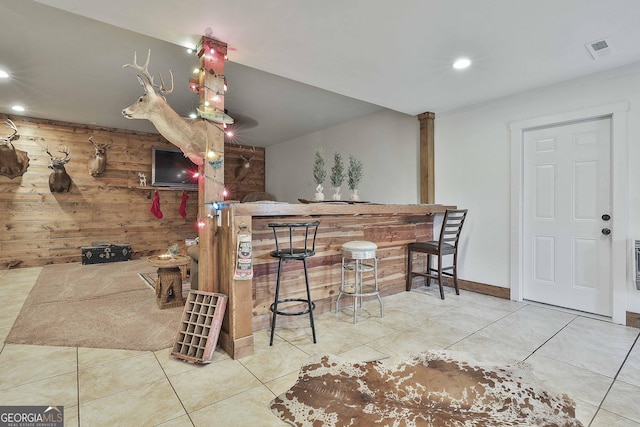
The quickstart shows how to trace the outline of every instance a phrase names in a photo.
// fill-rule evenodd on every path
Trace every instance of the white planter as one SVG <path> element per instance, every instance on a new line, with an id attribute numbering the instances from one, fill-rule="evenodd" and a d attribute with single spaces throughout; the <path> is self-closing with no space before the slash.
<path id="1" fill-rule="evenodd" d="M 357 193 L 357 188 L 352 190 L 352 194 L 350 196 L 350 200 L 353 201 L 359 201 L 359 197 Z"/>
<path id="2" fill-rule="evenodd" d="M 333 200 L 337 201 L 341 200 L 340 187 L 334 187 L 334 193 L 332 197 Z"/>

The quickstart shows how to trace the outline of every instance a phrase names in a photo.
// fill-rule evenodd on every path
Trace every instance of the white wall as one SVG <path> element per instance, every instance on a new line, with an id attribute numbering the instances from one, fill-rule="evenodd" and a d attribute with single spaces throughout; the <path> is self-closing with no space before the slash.
<path id="1" fill-rule="evenodd" d="M 509 97 L 468 108 L 436 115 L 435 128 L 435 203 L 452 204 L 469 209 L 469 216 L 463 232 L 460 278 L 505 287 L 510 287 L 510 140 L 509 125 L 514 122 L 621 102 L 628 102 L 629 211 L 628 238 L 640 239 L 640 108 L 640 63 L 620 69 Z M 365 176 L 360 191 L 362 200 L 387 203 L 417 203 L 419 199 L 419 123 L 416 117 L 386 111 L 266 148 L 266 187 L 282 201 L 296 202 L 298 198 L 312 199 L 315 187 L 312 174 L 313 150 L 321 145 L 328 156 L 338 149 L 346 159 L 351 152 L 364 162 Z M 636 291 L 631 279 L 631 253 L 628 254 L 627 311 L 640 312 L 640 291 Z M 325 196 L 330 196 L 328 180 L 325 186 Z"/>
<path id="2" fill-rule="evenodd" d="M 617 70 L 517 95 L 470 108 L 437 115 L 435 124 L 436 196 L 438 202 L 456 204 L 470 209 L 468 227 L 465 231 L 467 247 L 460 270 L 462 278 L 506 287 L 510 287 L 509 257 L 510 253 L 510 144 L 509 125 L 514 122 L 621 102 L 629 103 L 627 138 L 629 169 L 628 185 L 629 189 L 629 238 L 640 239 L 640 111 L 640 63 Z M 640 295 L 628 276 L 626 310 L 640 313 Z"/>
<path id="3" fill-rule="evenodd" d="M 385 110 L 362 118 L 278 144 L 266 148 L 266 191 L 274 194 L 279 201 L 298 202 L 299 198 L 313 200 L 316 186 L 313 177 L 314 150 L 318 147 L 322 147 L 326 156 L 327 176 L 324 186 L 325 200 L 331 200 L 332 192 L 329 177 L 330 170 L 333 165 L 333 153 L 337 151 L 342 154 L 346 172 L 350 153 L 363 162 L 363 178 L 358 192 L 360 200 L 394 204 L 413 204 L 419 201 L 419 123 L 417 117 L 407 115 L 388 110 Z M 350 193 L 345 179 L 341 192 L 343 200 L 348 199 Z"/>

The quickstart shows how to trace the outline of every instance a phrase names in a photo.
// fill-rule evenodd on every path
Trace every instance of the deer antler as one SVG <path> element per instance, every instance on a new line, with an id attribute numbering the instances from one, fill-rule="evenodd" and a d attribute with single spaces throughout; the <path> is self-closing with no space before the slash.
<path id="1" fill-rule="evenodd" d="M 240 154 L 240 156 L 244 161 L 245 163 L 249 163 L 252 161 L 256 154 L 255 153 L 255 146 L 251 147 L 253 148 L 252 153 L 254 154 L 250 157 L 245 157 L 244 155 Z M 244 147 L 243 146 L 242 151 L 244 151 Z"/>
<path id="2" fill-rule="evenodd" d="M 173 90 L 174 86 L 173 77 L 172 71 L 170 69 L 169 71 L 171 79 L 171 87 L 170 89 L 166 89 L 164 81 L 160 72 L 159 74 L 161 82 L 161 86 L 155 86 L 158 87 L 161 94 L 164 95 L 170 94 Z"/>
<path id="3" fill-rule="evenodd" d="M 47 144 L 45 152 L 50 156 L 51 160 L 52 163 L 59 164 L 65 164 L 69 162 L 70 158 L 69 159 L 70 149 L 66 146 L 62 146 L 62 149 L 57 151 L 66 155 L 64 156 L 66 157 L 56 157 L 51 154 L 49 150 Z"/>
<path id="4" fill-rule="evenodd" d="M 17 133 L 17 128 L 15 124 L 9 119 L 8 118 L 5 122 L 6 126 L 12 129 L 13 133 L 9 136 L 5 137 L 1 137 L 0 139 L 8 144 L 12 141 Z"/>
<path id="5" fill-rule="evenodd" d="M 149 73 L 148 68 L 149 63 L 150 59 L 151 50 L 149 48 L 147 58 L 145 63 L 142 67 L 137 64 L 137 52 L 134 52 L 134 60 L 132 64 L 127 64 L 123 65 L 123 68 L 128 67 L 132 68 L 142 73 L 146 77 L 148 81 L 153 87 L 157 88 L 162 95 L 170 94 L 173 90 L 173 75 L 171 70 L 169 70 L 171 78 L 171 88 L 167 89 L 164 82 L 161 73 L 160 75 L 161 85 L 154 84 L 154 77 Z"/>
<path id="6" fill-rule="evenodd" d="M 151 50 L 149 49 L 147 58 L 146 63 L 142 67 L 137 64 L 137 52 L 134 51 L 134 60 L 132 64 L 127 64 L 123 65 L 123 68 L 128 67 L 132 68 L 140 72 L 148 79 L 149 83 L 153 85 L 153 77 L 148 71 L 148 65 L 150 60 L 150 56 Z"/>
<path id="7" fill-rule="evenodd" d="M 113 144 L 113 142 L 107 144 L 97 143 L 93 141 L 94 136 L 92 134 L 92 136 L 88 138 L 89 142 L 93 145 L 95 149 L 102 149 L 102 150 L 110 148 Z"/>

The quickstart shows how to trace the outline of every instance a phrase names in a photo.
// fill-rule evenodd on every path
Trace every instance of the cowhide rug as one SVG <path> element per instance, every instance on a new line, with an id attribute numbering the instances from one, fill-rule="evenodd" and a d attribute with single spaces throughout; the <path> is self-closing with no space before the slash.
<path id="1" fill-rule="evenodd" d="M 565 394 L 559 394 L 544 389 L 525 364 L 502 366 L 488 366 L 468 363 L 451 352 L 439 351 L 419 353 L 393 366 L 386 366 L 384 362 L 351 363 L 333 355 L 316 356 L 303 366 L 295 385 L 269 403 L 271 410 L 284 421 L 296 426 L 452 426 L 583 426 L 575 417 L 575 403 Z"/>

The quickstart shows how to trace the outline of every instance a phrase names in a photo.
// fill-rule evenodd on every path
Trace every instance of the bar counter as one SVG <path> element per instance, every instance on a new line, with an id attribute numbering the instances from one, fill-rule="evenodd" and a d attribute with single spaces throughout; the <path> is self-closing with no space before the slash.
<path id="1" fill-rule="evenodd" d="M 205 241 L 210 241 L 208 252 L 199 256 L 212 256 L 217 262 L 212 263 L 212 271 L 207 272 L 208 278 L 200 282 L 200 289 L 228 294 L 228 305 L 219 340 L 221 347 L 235 359 L 253 353 L 253 331 L 268 328 L 270 316 L 269 306 L 273 302 L 278 260 L 269 256 L 269 252 L 275 249 L 272 231 L 266 224 L 279 221 L 296 222 L 320 220 L 316 243 L 316 254 L 307 260 L 312 298 L 316 305 L 315 314 L 332 310 L 340 286 L 341 276 L 341 245 L 349 240 L 366 240 L 378 244 L 378 277 L 381 295 L 389 295 L 405 290 L 407 244 L 419 240 L 431 240 L 433 235 L 433 216 L 455 206 L 433 205 L 390 205 L 359 203 L 354 204 L 330 202 L 324 203 L 294 204 L 271 202 L 256 203 L 231 203 L 223 208 L 210 236 L 204 235 Z M 301 298 L 305 291 L 302 263 L 292 262 L 285 265 L 281 281 L 281 298 Z M 239 238 L 252 240 L 253 279 L 234 279 L 235 263 Z M 286 324 L 286 317 L 278 316 L 278 325 Z M 322 331 L 318 331 L 318 343 L 323 339 Z M 202 283 L 214 283 L 208 290 Z"/>

